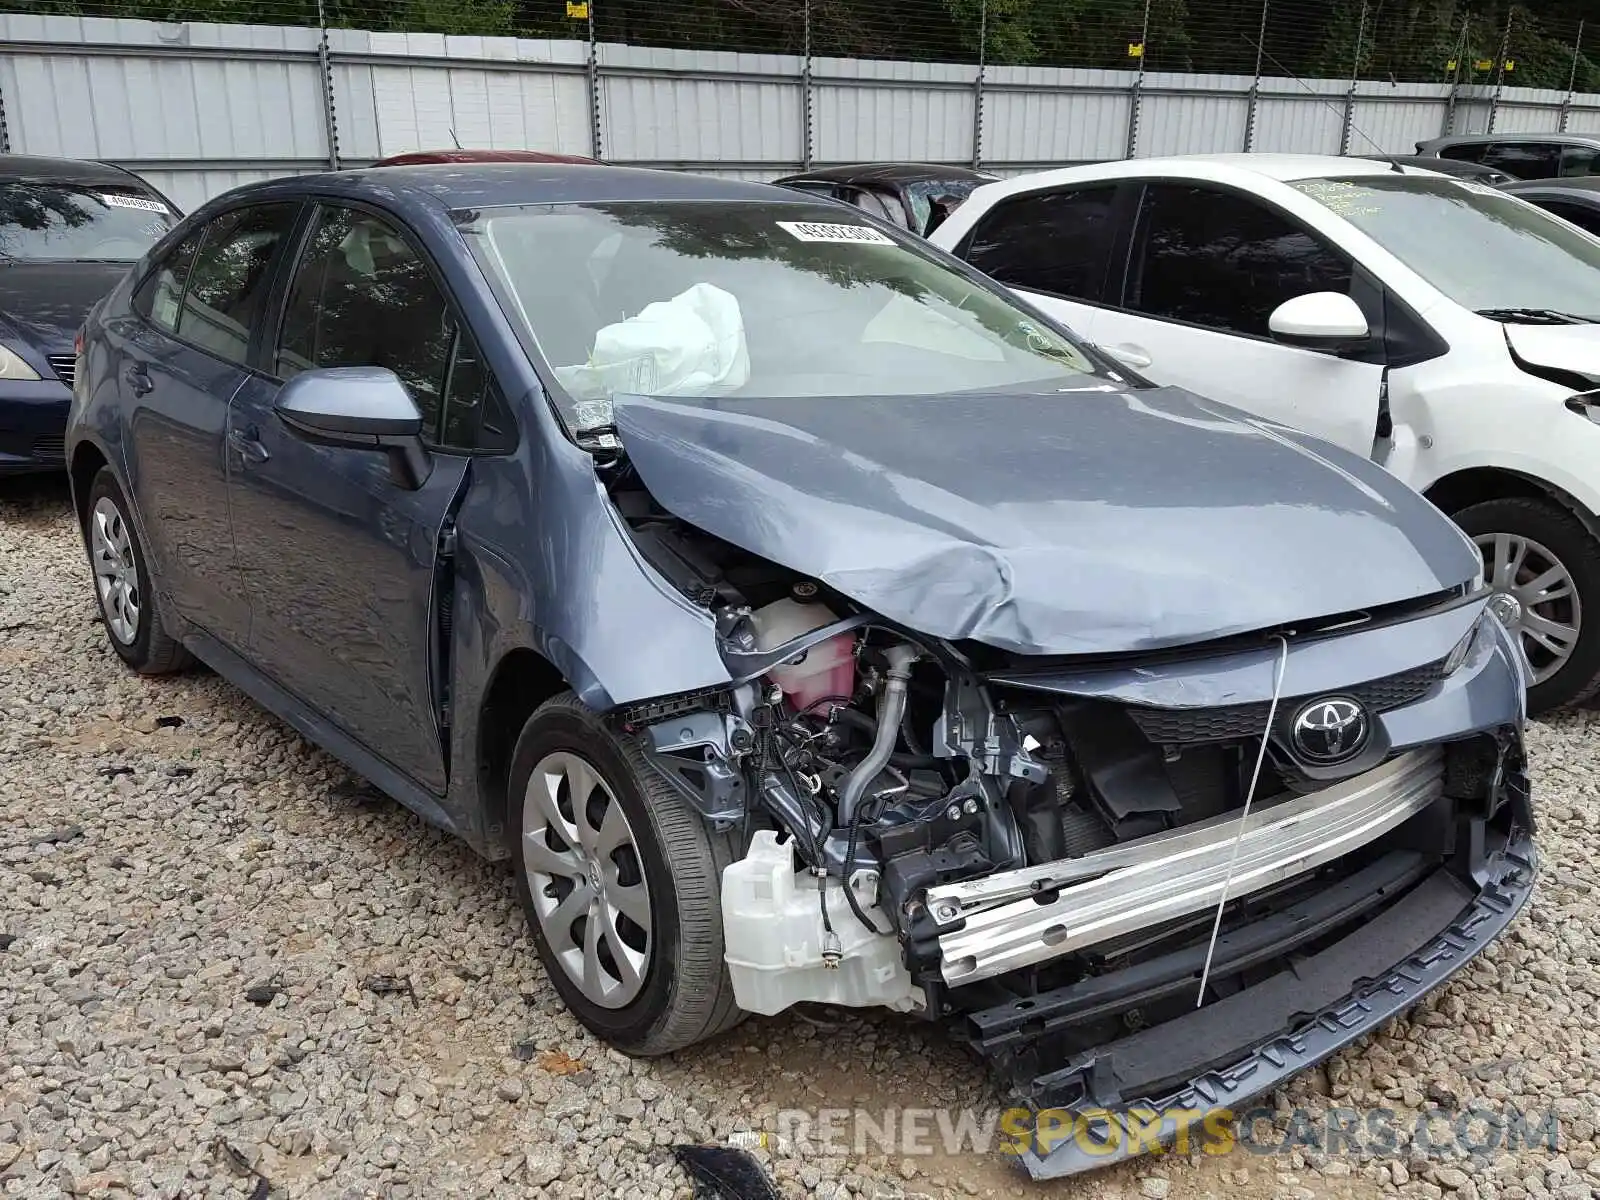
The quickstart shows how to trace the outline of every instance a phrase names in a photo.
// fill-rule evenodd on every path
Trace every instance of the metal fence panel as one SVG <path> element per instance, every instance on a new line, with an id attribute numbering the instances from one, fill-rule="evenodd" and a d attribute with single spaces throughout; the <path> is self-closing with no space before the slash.
<path id="1" fill-rule="evenodd" d="M 1600 104 L 1562 90 L 1505 87 L 1475 65 L 1467 80 L 1422 82 L 1211 75 L 1079 67 L 990 65 L 653 48 L 576 40 L 331 30 L 315 29 L 0 13 L 0 137 L 12 152 L 110 159 L 151 175 L 186 206 L 248 179 L 363 163 L 401 151 L 451 146 L 542 149 L 592 155 L 611 161 L 678 167 L 749 178 L 770 178 L 803 164 L 895 159 L 980 164 L 1000 174 L 1124 156 L 1245 150 L 1326 153 L 1410 152 L 1415 142 L 1447 132 L 1520 131 L 1600 132 Z M 797 36 L 788 49 L 815 44 Z"/>

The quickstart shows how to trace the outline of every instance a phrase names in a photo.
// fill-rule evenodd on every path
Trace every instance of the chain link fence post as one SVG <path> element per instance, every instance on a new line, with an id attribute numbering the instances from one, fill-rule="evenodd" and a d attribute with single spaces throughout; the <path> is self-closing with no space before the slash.
<path id="1" fill-rule="evenodd" d="M 1368 9 L 1367 2 L 1363 0 L 1359 15 L 1350 82 L 1345 102 L 1338 153 L 1342 156 L 1348 154 L 1354 120 L 1354 113 Z"/>
<path id="2" fill-rule="evenodd" d="M 595 9 L 596 0 L 587 0 L 586 10 L 588 51 L 586 65 L 590 117 L 591 157 L 603 161 L 603 145 L 601 112 L 600 73 L 596 32 Z"/>
<path id="3" fill-rule="evenodd" d="M 1570 70 L 1568 87 L 1560 108 L 1558 126 L 1558 131 L 1564 133 L 1568 130 L 1569 119 L 1575 91 L 1576 78 L 1581 52 L 1581 46 L 1585 21 L 1580 19 L 1574 44 Z M 3 121 L 0 121 L 0 131 L 3 131 Z"/>
<path id="4" fill-rule="evenodd" d="M 1270 0 L 1263 0 L 1257 36 L 1254 75 L 1248 98 L 1247 118 L 1242 149 L 1247 153 L 1253 151 L 1257 121 L 1264 50 L 1264 40 L 1269 8 Z"/>
<path id="5" fill-rule="evenodd" d="M 1511 32 L 1515 11 L 1514 7 L 1508 9 L 1497 60 L 1495 86 L 1491 97 L 1486 128 L 1486 133 L 1493 133 L 1504 86 L 1505 65 L 1510 43 Z"/>
<path id="6" fill-rule="evenodd" d="M 1125 154 L 1126 159 L 1134 158 L 1137 150 L 1143 86 L 1146 72 L 1147 49 L 1151 4 L 1151 0 L 1145 0 L 1139 46 L 1139 65 L 1136 79 L 1130 88 L 1130 106 Z"/>
<path id="7" fill-rule="evenodd" d="M 321 96 L 324 119 L 328 166 L 330 170 L 339 171 L 340 166 L 335 87 L 329 41 L 329 31 L 324 0 L 317 0 L 317 14 L 319 30 L 318 56 Z"/>
<path id="8" fill-rule="evenodd" d="M 980 31 L 978 65 L 974 83 L 974 111 L 972 141 L 971 166 L 975 170 L 981 166 L 984 110 L 984 87 L 986 71 L 987 0 L 980 0 Z"/>
<path id="9" fill-rule="evenodd" d="M 812 47 L 811 0 L 804 0 L 803 11 L 803 56 L 801 78 L 802 138 L 802 170 L 808 171 L 812 168 L 814 160 L 814 98 L 812 78 Z"/>

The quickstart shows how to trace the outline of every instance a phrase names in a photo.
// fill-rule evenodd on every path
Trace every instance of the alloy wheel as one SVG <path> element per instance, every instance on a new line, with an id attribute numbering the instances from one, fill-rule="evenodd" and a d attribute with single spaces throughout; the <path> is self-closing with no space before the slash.
<path id="1" fill-rule="evenodd" d="M 91 514 L 91 555 L 100 605 L 107 627 L 118 642 L 130 646 L 138 636 L 143 605 L 131 535 L 121 511 L 110 497 L 102 496 L 96 503 Z"/>
<path id="2" fill-rule="evenodd" d="M 646 983 L 653 941 L 650 897 L 635 833 L 613 790 L 589 762 L 574 753 L 559 750 L 540 759 L 529 779 L 524 803 L 521 842 L 529 889 L 543 935 L 555 958 L 588 1000 L 610 1010 L 624 1007 L 638 996 Z"/>
<path id="3" fill-rule="evenodd" d="M 1580 598 L 1570 571 L 1547 547 L 1530 538 L 1510 533 L 1485 533 L 1473 537 L 1484 560 L 1485 580 L 1498 596 L 1510 598 L 1502 602 L 1520 634 L 1533 674 L 1533 684 L 1541 684 L 1566 666 L 1578 644 L 1583 616 Z"/>

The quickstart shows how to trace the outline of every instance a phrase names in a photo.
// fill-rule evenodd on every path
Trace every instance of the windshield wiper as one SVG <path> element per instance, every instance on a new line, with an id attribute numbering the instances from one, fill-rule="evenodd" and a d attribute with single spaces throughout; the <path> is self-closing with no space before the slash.
<path id="1" fill-rule="evenodd" d="M 1488 308 L 1475 310 L 1477 315 L 1498 321 L 1509 323 L 1580 324 L 1595 323 L 1600 318 L 1564 312 L 1551 309 L 1510 307 L 1512 308 Z"/>

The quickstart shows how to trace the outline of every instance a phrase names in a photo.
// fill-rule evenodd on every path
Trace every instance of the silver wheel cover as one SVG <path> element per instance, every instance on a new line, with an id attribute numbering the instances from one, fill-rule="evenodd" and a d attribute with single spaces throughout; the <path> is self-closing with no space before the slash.
<path id="1" fill-rule="evenodd" d="M 577 754 L 560 750 L 541 758 L 529 778 L 523 806 L 522 841 L 523 860 L 533 904 L 543 935 L 557 961 L 590 1002 L 608 1009 L 623 1008 L 643 990 L 653 951 L 653 926 L 649 891 L 634 831 L 615 794 L 593 766 Z"/>
<path id="2" fill-rule="evenodd" d="M 1551 678 L 1567 664 L 1579 641 L 1583 617 L 1581 601 L 1570 571 L 1548 548 L 1531 539 L 1509 533 L 1485 533 L 1473 537 L 1483 557 L 1485 578 L 1492 590 L 1516 603 L 1517 627 L 1537 685 Z"/>
<path id="3" fill-rule="evenodd" d="M 115 502 L 109 496 L 101 496 L 90 515 L 91 555 L 100 607 L 108 630 L 120 644 L 132 644 L 139 635 L 144 599 L 140 593 L 137 566 L 131 535 L 127 523 Z"/>

